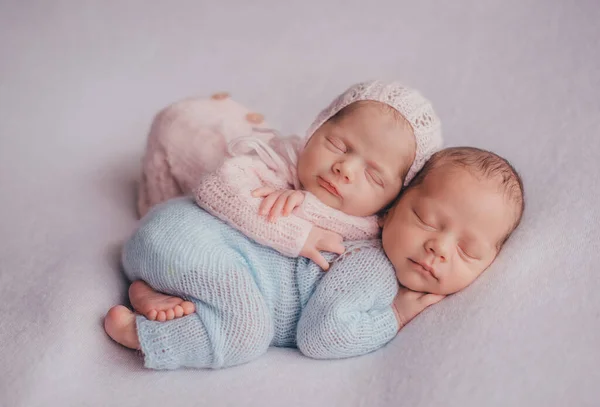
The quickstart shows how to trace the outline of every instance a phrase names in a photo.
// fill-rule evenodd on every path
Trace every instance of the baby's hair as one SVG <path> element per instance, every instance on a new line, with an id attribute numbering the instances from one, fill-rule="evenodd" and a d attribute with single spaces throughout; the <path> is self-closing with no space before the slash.
<path id="1" fill-rule="evenodd" d="M 506 235 L 499 243 L 499 248 L 501 248 L 521 221 L 525 207 L 524 189 L 522 180 L 520 176 L 513 166 L 504 158 L 492 152 L 472 147 L 450 147 L 442 150 L 436 153 L 428 160 L 420 171 L 411 182 L 407 189 L 413 188 L 423 183 L 426 178 L 432 171 L 441 166 L 449 165 L 463 168 L 468 170 L 474 175 L 483 177 L 492 180 L 499 180 L 500 185 L 510 202 L 514 204 L 516 214 L 514 222 Z"/>

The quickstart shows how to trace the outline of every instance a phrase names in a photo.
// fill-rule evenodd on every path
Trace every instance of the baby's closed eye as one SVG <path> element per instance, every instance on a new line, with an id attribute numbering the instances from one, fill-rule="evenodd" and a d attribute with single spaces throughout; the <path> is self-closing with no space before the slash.
<path id="1" fill-rule="evenodd" d="M 344 153 L 348 150 L 347 149 L 344 143 L 340 140 L 334 137 L 330 137 L 326 139 L 329 146 L 338 151 Z"/>
<path id="2" fill-rule="evenodd" d="M 418 214 L 416 210 L 413 209 L 413 213 L 420 224 L 426 228 L 433 231 L 434 230 L 436 230 L 434 226 L 433 225 L 425 221 L 423 216 Z"/>
<path id="3" fill-rule="evenodd" d="M 371 179 L 373 182 L 379 186 L 383 187 L 384 185 L 384 183 L 382 177 L 373 169 L 367 169 L 366 174 L 367 172 L 367 177 Z"/>

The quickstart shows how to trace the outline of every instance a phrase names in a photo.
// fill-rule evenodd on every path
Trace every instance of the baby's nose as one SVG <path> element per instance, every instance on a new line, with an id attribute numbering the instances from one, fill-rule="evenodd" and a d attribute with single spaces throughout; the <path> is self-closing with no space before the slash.
<path id="1" fill-rule="evenodd" d="M 334 173 L 340 177 L 342 181 L 346 182 L 350 182 L 350 177 L 348 173 L 349 172 L 345 170 L 341 164 L 340 165 L 336 165 L 334 168 Z"/>
<path id="2" fill-rule="evenodd" d="M 437 238 L 435 239 L 431 239 L 427 242 L 426 249 L 427 251 L 440 259 L 440 261 L 445 262 L 448 257 L 448 244 L 443 239 Z"/>
<path id="3" fill-rule="evenodd" d="M 343 182 L 349 183 L 354 181 L 355 177 L 356 165 L 353 160 L 348 160 L 341 162 L 337 163 L 334 167 L 334 171 L 337 175 L 341 177 Z"/>

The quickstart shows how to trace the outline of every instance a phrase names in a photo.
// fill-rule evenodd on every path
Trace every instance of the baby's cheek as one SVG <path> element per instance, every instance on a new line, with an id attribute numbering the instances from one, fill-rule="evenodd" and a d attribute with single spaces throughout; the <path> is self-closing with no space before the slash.
<path id="1" fill-rule="evenodd" d="M 388 201 L 385 196 L 370 188 L 359 188 L 355 193 L 355 200 L 365 213 L 376 214 L 386 207 L 391 201 Z"/>
<path id="2" fill-rule="evenodd" d="M 303 184 L 309 181 L 311 177 L 310 176 L 312 171 L 311 170 L 314 166 L 314 165 L 310 159 L 311 158 L 307 156 L 300 160 L 299 163 L 297 170 L 298 172 L 297 174 L 300 181 Z"/>
<path id="3" fill-rule="evenodd" d="M 408 252 L 405 254 L 409 257 L 419 254 L 419 249 L 424 243 L 425 239 L 422 235 L 422 231 L 409 225 L 399 224 L 396 227 L 398 231 L 398 236 L 397 238 L 402 248 L 403 252 Z"/>
<path id="4" fill-rule="evenodd" d="M 440 286 L 444 294 L 451 294 L 460 291 L 465 288 L 469 285 L 476 279 L 477 275 L 467 268 L 463 266 L 454 264 L 454 266 L 449 273 L 445 273 L 445 275 L 440 280 Z"/>
<path id="5" fill-rule="evenodd" d="M 393 229 L 392 233 L 388 233 L 386 236 L 386 255 L 395 262 L 401 262 L 406 257 L 406 253 L 408 250 L 406 243 L 405 237 L 402 232 Z"/>

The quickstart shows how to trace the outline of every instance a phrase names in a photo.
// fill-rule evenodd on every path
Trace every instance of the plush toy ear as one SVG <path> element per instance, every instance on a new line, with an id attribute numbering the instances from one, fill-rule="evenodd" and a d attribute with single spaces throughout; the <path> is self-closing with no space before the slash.
<path id="1" fill-rule="evenodd" d="M 231 94 L 227 92 L 218 92 L 205 99 L 197 98 L 192 98 L 182 102 L 179 108 L 180 114 L 187 116 L 188 127 L 204 127 L 213 129 L 221 133 L 224 137 L 224 141 L 227 143 L 238 137 L 253 135 L 267 142 L 273 136 L 272 133 L 254 133 L 252 129 L 269 129 L 271 125 L 266 122 L 264 115 L 255 111 L 232 99 Z"/>
<path id="2" fill-rule="evenodd" d="M 230 97 L 230 94 L 226 92 L 218 92 L 220 93 L 216 93 L 211 96 L 211 99 L 216 100 L 222 100 L 226 99 Z"/>
<path id="3" fill-rule="evenodd" d="M 245 118 L 249 123 L 253 124 L 258 125 L 264 122 L 264 117 L 262 114 L 258 113 L 251 112 L 246 115 Z"/>
<path id="4" fill-rule="evenodd" d="M 250 123 L 254 125 L 258 125 L 264 122 L 264 117 L 261 113 L 250 112 L 245 115 L 245 120 Z M 220 92 L 212 95 L 211 98 L 213 100 L 219 100 L 217 101 L 228 99 L 230 98 L 230 94 L 226 92 Z"/>
<path id="5" fill-rule="evenodd" d="M 164 108 L 155 116 L 148 138 L 147 148 L 143 161 L 143 176 L 139 186 L 138 210 L 141 215 L 145 214 L 149 208 L 165 200 L 190 192 L 199 176 L 218 167 L 227 154 L 227 144 L 237 137 L 253 135 L 267 142 L 273 137 L 274 132 L 255 132 L 254 129 L 268 130 L 270 126 L 265 120 L 264 116 L 233 100 L 228 92 L 218 92 L 209 97 L 190 97 L 174 103 Z"/>

